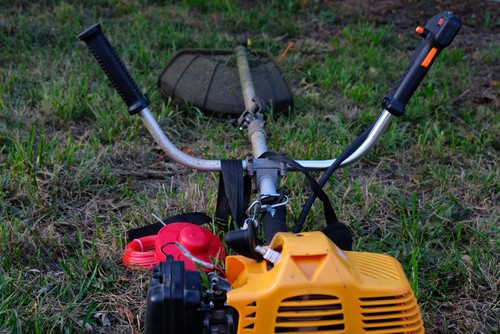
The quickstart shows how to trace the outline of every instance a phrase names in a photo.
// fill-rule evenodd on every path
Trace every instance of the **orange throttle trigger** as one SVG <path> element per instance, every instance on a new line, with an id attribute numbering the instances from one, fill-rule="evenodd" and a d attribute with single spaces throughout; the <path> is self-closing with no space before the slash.
<path id="1" fill-rule="evenodd" d="M 436 55 L 438 50 L 437 48 L 433 47 L 428 53 L 424 59 L 421 63 L 420 65 L 425 68 L 427 68 L 430 64 Z"/>
<path id="2" fill-rule="evenodd" d="M 423 60 L 420 65 L 425 68 L 429 66 L 433 59 L 436 55 L 438 50 L 436 47 L 432 47 L 427 54 Z M 421 26 L 417 26 L 415 30 L 418 34 L 424 38 L 424 39 L 427 38 L 430 32 L 429 30 Z"/>

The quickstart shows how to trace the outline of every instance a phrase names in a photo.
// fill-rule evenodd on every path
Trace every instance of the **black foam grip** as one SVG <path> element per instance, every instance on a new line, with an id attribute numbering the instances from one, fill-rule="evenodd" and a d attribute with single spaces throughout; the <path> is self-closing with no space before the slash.
<path id="1" fill-rule="evenodd" d="M 106 37 L 102 31 L 100 24 L 98 22 L 84 31 L 78 36 L 80 40 L 84 41 L 107 76 L 127 106 L 128 110 L 130 114 L 136 114 L 148 106 L 149 100 L 142 93 L 139 89 L 123 63 L 116 53 Z"/>
<path id="2" fill-rule="evenodd" d="M 425 76 L 439 53 L 453 41 L 461 26 L 462 22 L 450 12 L 443 12 L 432 17 L 422 30 L 421 34 L 424 38 L 418 48 L 412 56 L 411 61 L 389 94 L 383 98 L 382 105 L 386 110 L 397 116 L 402 116 L 406 105 Z"/>
<path id="3" fill-rule="evenodd" d="M 390 93 L 381 101 L 384 108 L 396 116 L 402 116 L 406 105 L 418 87 L 431 66 L 425 67 L 421 66 L 422 61 L 432 48 L 432 41 L 424 40 L 417 51 L 414 54 L 414 58 L 407 67 L 404 72 L 394 86 Z M 439 49 L 434 57 L 435 58 L 439 52 Z"/>
<path id="4" fill-rule="evenodd" d="M 269 244 L 276 233 L 281 232 L 287 232 L 286 221 L 286 206 L 280 206 L 275 208 L 275 211 L 273 215 L 269 212 L 265 212 L 262 217 L 262 226 L 265 239 L 265 245 Z"/>

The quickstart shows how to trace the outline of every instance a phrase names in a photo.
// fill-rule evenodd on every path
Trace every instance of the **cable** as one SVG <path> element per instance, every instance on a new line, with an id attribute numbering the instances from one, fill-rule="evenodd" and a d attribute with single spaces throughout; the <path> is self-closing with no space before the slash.
<path id="1" fill-rule="evenodd" d="M 137 267 L 141 267 L 145 269 L 152 270 L 157 264 L 154 251 L 155 247 L 156 235 L 152 235 L 136 239 L 135 239 L 128 243 L 125 249 L 122 259 L 123 264 L 133 269 L 137 269 Z"/>
<path id="2" fill-rule="evenodd" d="M 186 258 L 190 260 L 195 264 L 197 264 L 204 268 L 206 268 L 214 270 L 214 269 L 218 271 L 225 278 L 225 274 L 224 270 L 217 266 L 209 262 L 204 261 L 196 257 L 187 249 L 180 243 L 178 242 L 169 242 L 163 245 L 162 245 L 160 249 L 162 253 L 166 256 L 169 255 L 164 251 L 164 247 L 168 246 L 169 245 L 175 245 Z"/>
<path id="3" fill-rule="evenodd" d="M 339 155 L 328 169 L 326 169 L 324 173 L 320 179 L 317 183 L 322 187 L 324 186 L 329 179 L 333 173 L 341 164 L 341 163 L 357 150 L 369 135 L 375 124 L 375 122 L 368 128 L 355 140 Z M 294 229 L 294 233 L 300 233 L 302 229 L 307 216 L 317 196 L 314 191 L 309 197 L 304 206 L 298 219 Z"/>
<path id="4" fill-rule="evenodd" d="M 264 152 L 259 158 L 268 158 L 282 162 L 287 164 L 302 172 L 306 177 L 311 189 L 315 195 L 315 196 L 320 198 L 324 205 L 325 218 L 328 224 L 338 222 L 338 220 L 328 197 L 322 188 L 322 185 L 318 184 L 316 181 L 304 167 L 297 162 L 285 156 L 271 151 Z"/>

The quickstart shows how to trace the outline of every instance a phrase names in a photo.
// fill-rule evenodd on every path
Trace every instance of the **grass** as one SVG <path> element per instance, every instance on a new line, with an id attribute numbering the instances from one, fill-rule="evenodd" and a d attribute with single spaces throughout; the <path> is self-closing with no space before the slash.
<path id="1" fill-rule="evenodd" d="M 426 11 L 419 24 L 439 10 L 410 1 L 407 6 L 381 16 L 346 2 L 323 4 L 306 1 L 268 1 L 264 3 L 221 1 L 146 2 L 130 0 L 115 2 L 103 0 L 88 2 L 48 1 L 3 1 L 0 10 L 0 333 L 139 332 L 143 327 L 145 299 L 149 273 L 125 269 L 120 263 L 128 229 L 155 222 L 150 213 L 163 217 L 190 211 L 214 213 L 217 175 L 192 171 L 172 163 L 159 151 L 137 118 L 130 116 L 77 35 L 96 21 L 100 21 L 106 34 L 131 71 L 139 86 L 151 96 L 151 108 L 176 144 L 205 157 L 243 158 L 249 151 L 246 135 L 238 132 L 228 120 L 211 118 L 190 107 L 163 103 L 155 88 L 157 78 L 175 50 L 186 48 L 231 48 L 237 40 L 250 37 L 255 48 L 265 50 L 278 57 L 291 40 L 296 43 L 280 65 L 294 92 L 296 108 L 289 116 L 271 117 L 267 129 L 273 134 L 268 147 L 301 159 L 319 159 L 334 156 L 379 115 L 379 101 L 404 69 L 418 39 L 404 26 L 386 21 L 404 15 L 413 22 L 422 10 Z M 491 2 L 472 7 L 467 1 L 449 8 L 463 15 L 464 27 L 451 47 L 442 53 L 409 104 L 404 118 L 396 120 L 372 152 L 350 168 L 339 171 L 325 188 L 342 220 L 349 223 L 355 235 L 355 250 L 390 254 L 400 260 L 418 297 L 428 333 L 493 333 L 498 331 L 499 177 L 498 158 L 500 126 L 498 80 L 500 51 L 494 37 L 498 34 L 497 7 Z M 290 193 L 289 222 L 297 218 L 307 190 L 303 177 L 290 173 L 284 180 Z M 320 228 L 322 209 L 314 206 L 306 228 Z"/>

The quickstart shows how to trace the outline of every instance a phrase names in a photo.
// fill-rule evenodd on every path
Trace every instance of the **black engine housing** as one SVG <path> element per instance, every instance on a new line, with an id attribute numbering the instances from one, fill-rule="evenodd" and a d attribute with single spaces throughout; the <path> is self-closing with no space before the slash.
<path id="1" fill-rule="evenodd" d="M 203 328 L 203 313 L 200 312 L 202 292 L 201 282 L 199 273 L 195 271 L 185 271 L 183 261 L 174 261 L 172 256 L 168 256 L 166 261 L 160 263 L 154 268 L 150 279 L 150 283 L 147 296 L 147 308 L 145 326 L 145 334 L 168 333 L 201 333 Z"/>
<path id="2" fill-rule="evenodd" d="M 197 271 L 185 270 L 184 261 L 174 261 L 172 256 L 168 255 L 166 260 L 155 267 L 151 275 L 147 298 L 145 326 L 145 334 L 232 334 L 236 333 L 235 326 L 238 318 L 233 316 L 234 310 L 226 304 L 227 293 L 231 288 L 230 283 L 215 272 L 207 273 L 206 280 L 208 285 L 204 290 L 201 281 L 201 274 Z"/>

